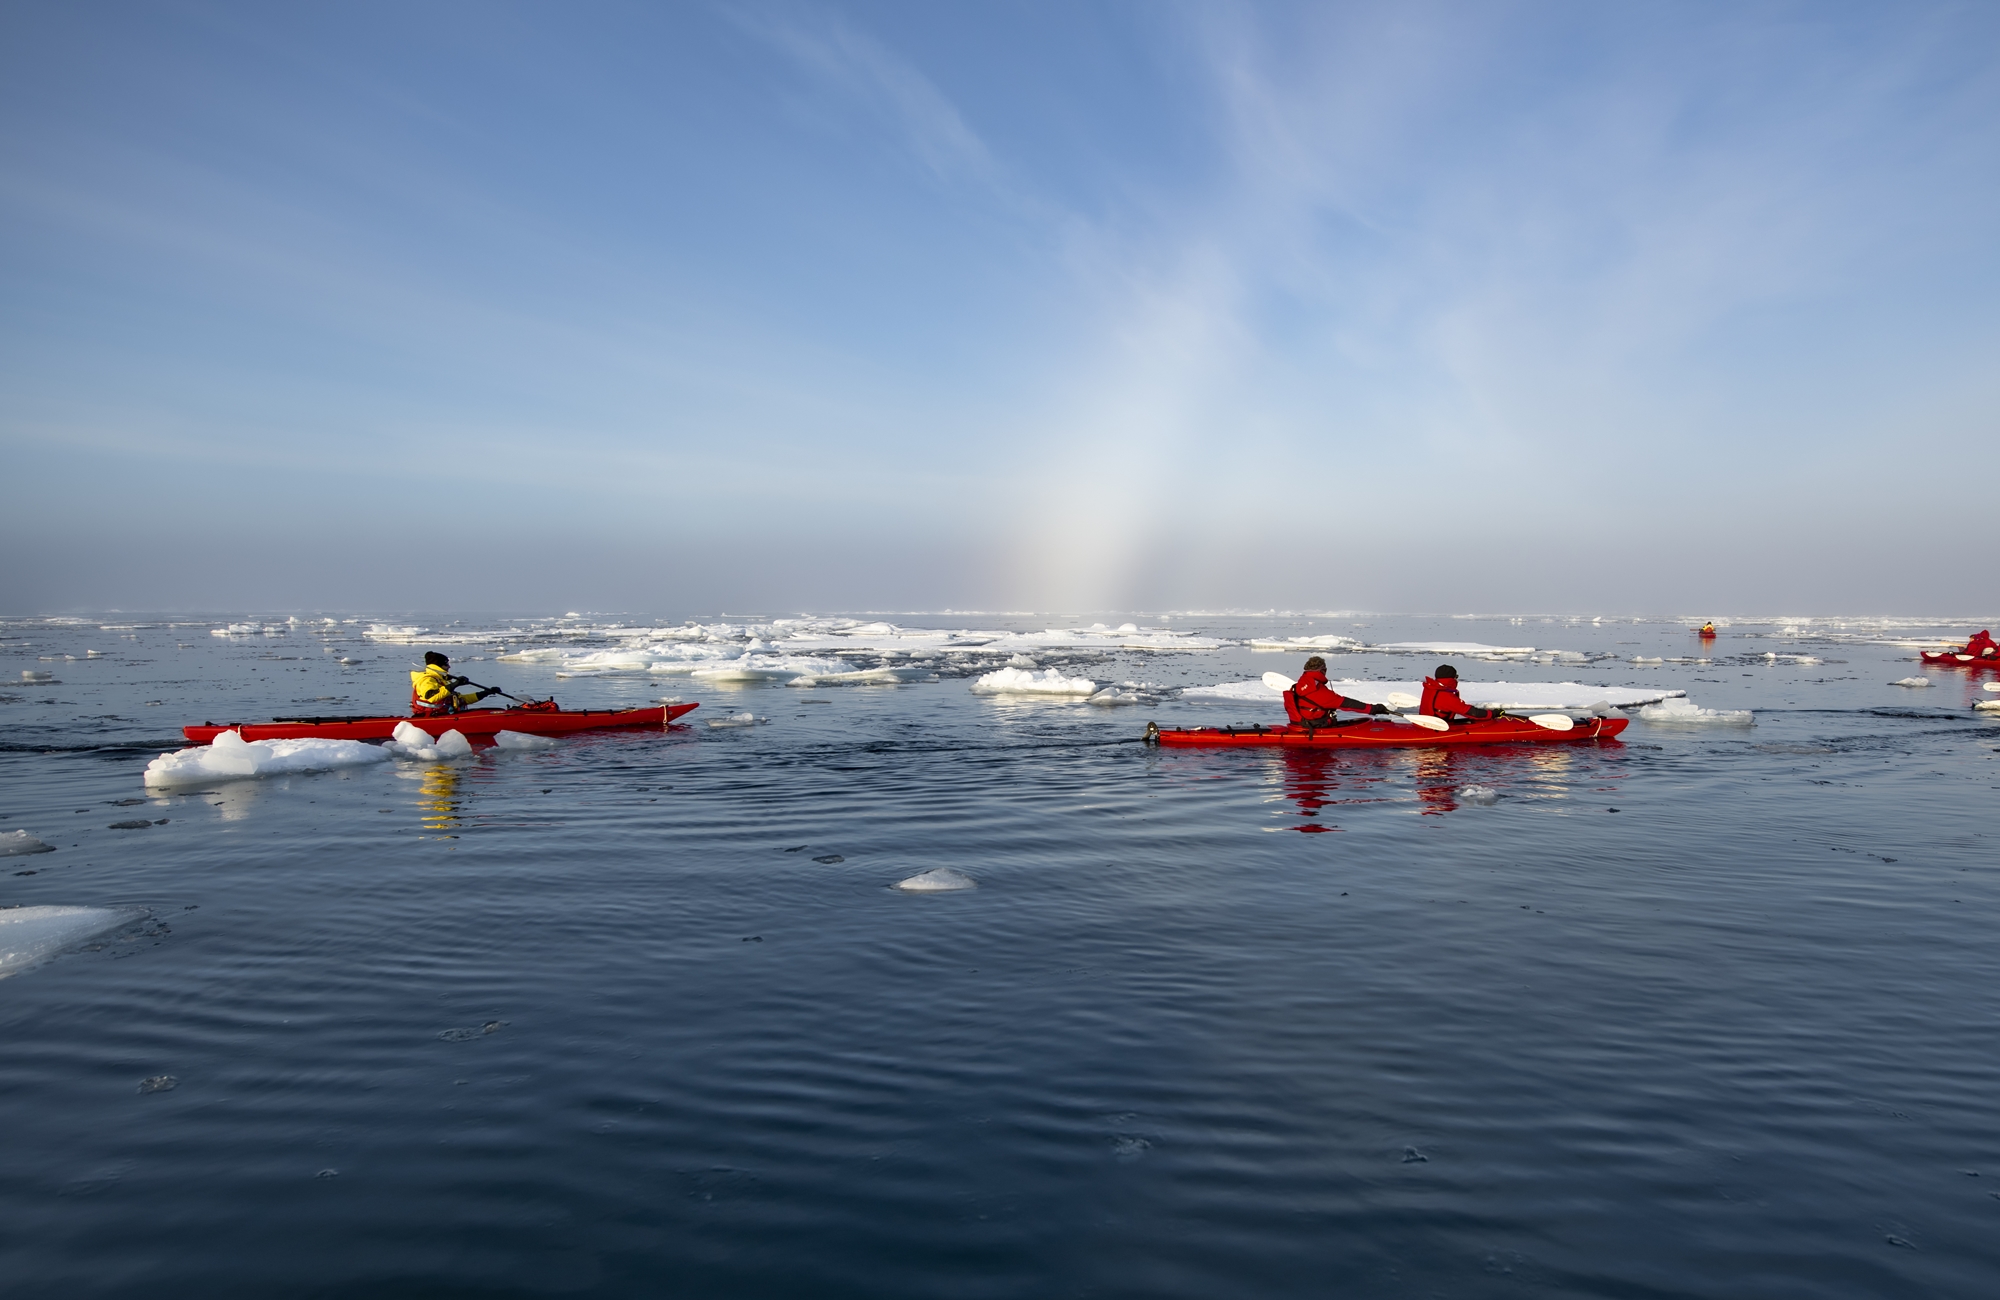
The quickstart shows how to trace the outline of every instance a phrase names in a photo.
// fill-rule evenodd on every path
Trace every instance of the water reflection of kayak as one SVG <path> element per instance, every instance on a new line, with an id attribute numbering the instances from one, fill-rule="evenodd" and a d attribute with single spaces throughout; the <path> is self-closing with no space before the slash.
<path id="1" fill-rule="evenodd" d="M 534 735 L 548 735 L 609 728 L 662 727 L 699 706 L 695 702 L 658 707 L 611 710 L 565 710 L 555 706 L 496 709 L 467 709 L 455 713 L 413 717 L 321 717 L 275 719 L 269 723 L 187 725 L 182 730 L 188 742 L 207 745 L 221 731 L 240 731 L 245 741 L 314 738 L 384 741 L 392 737 L 398 724 L 407 722 L 435 738 L 452 729 L 469 738 L 488 736 L 502 730 Z"/>
<path id="2" fill-rule="evenodd" d="M 1259 726 L 1221 728 L 1159 728 L 1149 724 L 1146 742 L 1171 747 L 1280 747 L 1312 749 L 1450 747 L 1521 743 L 1557 744 L 1614 739 L 1630 724 L 1627 717 L 1582 719 L 1570 731 L 1549 730 L 1524 718 L 1506 718 L 1455 725 L 1445 732 L 1426 731 L 1408 724 L 1377 719 L 1335 727 Z"/>

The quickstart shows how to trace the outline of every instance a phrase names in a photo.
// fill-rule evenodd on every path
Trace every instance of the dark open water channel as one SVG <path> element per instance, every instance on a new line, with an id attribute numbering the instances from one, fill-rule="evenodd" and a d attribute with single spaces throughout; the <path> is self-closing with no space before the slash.
<path id="1" fill-rule="evenodd" d="M 459 660 L 474 676 L 582 704 L 701 698 L 693 723 L 745 708 L 769 725 L 591 736 L 548 751 L 213 784 L 136 804 L 143 765 L 188 721 L 400 703 L 411 647 L 368 647 L 351 629 L 220 639 L 195 625 L 10 622 L 0 668 L 55 671 L 60 685 L 1 689 L 0 830 L 28 828 L 60 851 L 0 861 L 0 904 L 139 905 L 145 923 L 0 982 L 0 1286 L 7 1295 L 1373 1296 L 2000 1296 L 2000 727 L 1967 712 L 1977 687 L 1948 672 L 1926 691 L 1887 685 L 1920 670 L 1906 648 L 1739 625 L 1703 665 L 1461 665 L 1476 676 L 1683 685 L 1702 706 L 1758 709 L 1754 728 L 1633 724 L 1619 746 L 1331 757 L 1151 751 L 1129 742 L 1145 724 L 1252 717 L 1227 703 L 1115 708 L 978 698 L 961 677 L 882 688 L 707 687 L 639 676 L 558 681 L 547 668 Z M 1373 619 L 1371 642 L 1433 636 L 1642 656 L 1694 654 L 1683 627 Z M 1242 679 L 1298 659 L 1235 649 L 1197 655 L 1123 654 L 1091 672 L 1174 684 Z M 941 864 L 975 875 L 976 891 L 911 897 L 888 886 Z M 1407 677 L 1434 661 L 1352 654 L 1334 675 Z M 1346 624 L 1211 620 L 1221 637 L 1347 629 Z M 1470 783 L 1501 792 L 1491 807 L 1456 797 Z M 111 831 L 134 811 L 167 824 Z"/>

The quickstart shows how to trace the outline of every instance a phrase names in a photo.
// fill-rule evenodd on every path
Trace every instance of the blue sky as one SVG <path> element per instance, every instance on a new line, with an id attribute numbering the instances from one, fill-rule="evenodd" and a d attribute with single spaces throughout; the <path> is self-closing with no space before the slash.
<path id="1" fill-rule="evenodd" d="M 0 14 L 0 454 L 9 468 L 0 609 L 231 607 L 543 609 L 1354 607 L 1409 610 L 1953 611 L 1993 605 L 1976 557 L 1990 550 L 2000 426 L 2000 10 L 1980 5 L 480 5 L 9 5 Z"/>

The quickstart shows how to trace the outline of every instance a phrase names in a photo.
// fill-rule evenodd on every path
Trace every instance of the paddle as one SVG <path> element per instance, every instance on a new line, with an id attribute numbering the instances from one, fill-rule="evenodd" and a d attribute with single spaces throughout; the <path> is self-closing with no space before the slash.
<path id="1" fill-rule="evenodd" d="M 1527 715 L 1527 721 L 1542 728 L 1560 732 L 1572 730 L 1576 723 L 1566 715 L 1551 713 Z M 1415 707 L 1419 702 L 1417 698 L 1403 692 L 1392 692 L 1386 698 L 1386 703 L 1392 707 L 1403 708 Z"/>
<path id="2" fill-rule="evenodd" d="M 459 684 L 472 687 L 491 695 L 497 695 L 524 705 L 534 702 L 523 700 L 497 688 L 489 687 L 461 677 Z"/>
<path id="3" fill-rule="evenodd" d="M 1443 719 L 1419 714 L 1404 714 L 1401 709 L 1417 706 L 1418 702 L 1416 698 L 1403 693 L 1391 693 L 1384 704 L 1394 716 L 1426 730 L 1447 731 L 1450 725 Z M 1262 678 L 1268 687 L 1282 692 L 1292 689 L 1294 681 L 1274 672 L 1266 672 Z"/>

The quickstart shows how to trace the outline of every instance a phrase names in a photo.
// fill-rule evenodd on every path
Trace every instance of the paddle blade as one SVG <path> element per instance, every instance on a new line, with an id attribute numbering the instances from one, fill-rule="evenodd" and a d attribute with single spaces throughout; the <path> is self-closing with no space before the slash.
<path id="1" fill-rule="evenodd" d="M 1529 716 L 1528 721 L 1542 728 L 1560 732 L 1564 732 L 1574 729 L 1575 723 L 1571 718 L 1562 714 L 1538 714 Z"/>
<path id="2" fill-rule="evenodd" d="M 1989 682 L 1984 685 L 1983 690 L 1990 692 L 2000 692 L 2000 682 Z"/>
<path id="3" fill-rule="evenodd" d="M 1264 684 L 1272 690 L 1283 692 L 1292 689 L 1294 684 L 1293 680 L 1275 672 L 1265 672 L 1262 677 Z"/>
<path id="4" fill-rule="evenodd" d="M 1418 697 L 1406 692 L 1391 692 L 1384 697 L 1383 702 L 1391 708 L 1404 709 L 1417 707 L 1420 702 Z"/>
<path id="5" fill-rule="evenodd" d="M 1401 716 L 1403 720 L 1427 730 L 1441 732 L 1449 730 L 1449 725 L 1444 719 L 1426 715 L 1410 714 Z"/>

